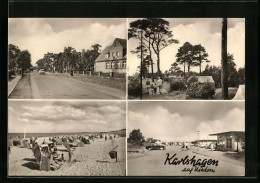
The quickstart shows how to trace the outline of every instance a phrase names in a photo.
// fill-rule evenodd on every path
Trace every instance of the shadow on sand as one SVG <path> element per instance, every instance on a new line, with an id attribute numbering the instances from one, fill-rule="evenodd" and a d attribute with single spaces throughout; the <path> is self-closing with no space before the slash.
<path id="1" fill-rule="evenodd" d="M 25 167 L 26 167 L 32 170 L 39 170 L 39 165 L 34 162 L 30 161 L 21 165 Z"/>

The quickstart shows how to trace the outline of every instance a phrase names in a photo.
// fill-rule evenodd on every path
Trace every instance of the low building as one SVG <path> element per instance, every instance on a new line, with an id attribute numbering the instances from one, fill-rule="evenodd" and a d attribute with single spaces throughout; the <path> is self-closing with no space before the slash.
<path id="1" fill-rule="evenodd" d="M 245 132 L 243 131 L 230 131 L 228 132 L 224 132 L 220 133 L 210 134 L 210 136 L 217 136 L 217 143 L 216 150 L 227 151 L 235 151 L 239 152 L 244 151 L 245 143 Z"/>
<path id="2" fill-rule="evenodd" d="M 192 144 L 200 147 L 208 147 L 211 143 L 215 143 L 216 145 L 217 141 L 218 140 L 210 140 L 206 139 L 208 140 L 202 139 L 200 140 L 196 140 L 191 142 Z"/>
<path id="3" fill-rule="evenodd" d="M 95 61 L 94 68 L 95 73 L 96 72 L 109 73 L 117 72 L 115 73 L 125 73 L 126 71 L 126 60 L 127 50 L 126 39 L 122 39 L 116 38 L 113 43 L 112 45 L 106 47 L 97 58 Z"/>

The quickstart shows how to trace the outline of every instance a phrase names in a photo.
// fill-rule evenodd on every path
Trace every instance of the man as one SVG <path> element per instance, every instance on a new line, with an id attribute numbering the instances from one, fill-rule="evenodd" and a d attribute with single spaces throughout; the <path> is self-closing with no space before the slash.
<path id="1" fill-rule="evenodd" d="M 150 82 L 148 78 L 146 80 L 146 90 L 149 95 L 150 86 Z"/>
<path id="2" fill-rule="evenodd" d="M 159 88 L 159 93 L 162 94 L 162 88 L 163 82 L 161 78 L 160 76 L 157 82 L 157 84 Z"/>

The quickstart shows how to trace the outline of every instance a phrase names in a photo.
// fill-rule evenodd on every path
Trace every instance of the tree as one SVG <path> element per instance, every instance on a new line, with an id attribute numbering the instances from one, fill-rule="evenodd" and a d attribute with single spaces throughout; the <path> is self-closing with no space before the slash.
<path id="1" fill-rule="evenodd" d="M 154 77 L 153 62 L 152 55 L 151 38 L 150 36 L 151 32 L 150 26 L 151 22 L 148 20 L 150 19 L 141 19 L 134 21 L 130 23 L 130 29 L 128 29 L 128 39 L 134 38 L 140 40 L 140 43 L 142 38 L 142 50 L 147 49 L 148 52 L 149 50 L 149 56 L 151 64 L 152 80 L 153 81 L 154 81 Z M 139 50 L 137 49 L 141 50 L 141 46 L 139 46 L 135 49 Z M 140 33 L 142 33 L 141 35 L 140 37 Z M 145 51 L 144 52 L 145 54 Z"/>
<path id="2" fill-rule="evenodd" d="M 180 42 L 177 40 L 172 38 L 173 36 L 172 31 L 169 30 L 169 22 L 161 18 L 149 18 L 150 24 L 149 26 L 151 31 L 148 36 L 152 39 L 151 45 L 157 57 L 157 68 L 159 77 L 161 75 L 160 66 L 160 53 L 163 49 L 172 44 L 177 44 Z"/>
<path id="3" fill-rule="evenodd" d="M 32 66 L 31 63 L 31 56 L 28 50 L 24 50 L 24 51 L 19 52 L 17 62 L 18 67 L 21 69 L 22 78 L 23 76 L 23 74 L 25 70 L 30 68 Z"/>
<path id="4" fill-rule="evenodd" d="M 239 82 L 238 79 L 238 74 L 236 69 L 236 65 L 234 61 L 234 57 L 233 54 L 228 54 L 227 57 L 227 75 L 228 87 L 237 87 Z"/>
<path id="5" fill-rule="evenodd" d="M 88 50 L 84 53 L 82 55 L 83 60 L 84 70 L 86 69 L 87 70 L 94 70 L 94 67 L 95 61 L 100 54 L 99 51 L 99 47 L 101 47 L 101 45 L 97 44 L 96 44 L 92 45 L 93 50 L 92 48 L 92 50 Z"/>
<path id="6" fill-rule="evenodd" d="M 222 98 L 225 100 L 229 99 L 228 98 L 228 88 L 227 71 L 227 38 L 227 18 L 223 18 L 222 23 L 222 34 L 221 51 L 221 76 L 222 94 Z"/>
<path id="7" fill-rule="evenodd" d="M 11 44 L 9 44 L 8 47 L 8 69 L 12 72 L 14 72 L 17 66 L 17 62 L 18 56 L 21 51 L 18 47 L 18 46 Z"/>
<path id="8" fill-rule="evenodd" d="M 193 60 L 193 45 L 188 42 L 185 42 L 182 47 L 179 48 L 177 53 L 176 56 L 177 57 L 176 61 L 177 63 L 182 65 L 183 63 L 183 67 L 184 77 L 185 78 L 186 65 L 187 63 L 188 70 L 188 74 L 190 71 L 190 67 L 196 64 L 195 63 Z"/>
<path id="9" fill-rule="evenodd" d="M 178 63 L 177 62 L 173 62 L 175 63 L 171 64 L 171 68 L 169 70 L 170 73 L 174 75 L 178 75 L 182 73 L 181 69 L 180 68 Z"/>
<path id="10" fill-rule="evenodd" d="M 245 84 L 245 67 L 241 68 L 239 68 L 238 71 L 238 84 Z"/>
<path id="11" fill-rule="evenodd" d="M 131 141 L 135 143 L 140 143 L 144 142 L 144 137 L 141 132 L 140 129 L 134 129 L 134 131 L 133 129 L 131 133 L 130 131 L 129 137 L 129 141 Z"/>
<path id="12" fill-rule="evenodd" d="M 200 76 L 201 74 L 201 66 L 204 61 L 207 62 L 211 62 L 207 59 L 208 55 L 208 54 L 203 46 L 202 47 L 200 43 L 199 45 L 194 45 L 193 48 L 193 60 L 196 60 L 195 64 L 193 65 L 198 66 L 199 66 L 200 70 Z"/>

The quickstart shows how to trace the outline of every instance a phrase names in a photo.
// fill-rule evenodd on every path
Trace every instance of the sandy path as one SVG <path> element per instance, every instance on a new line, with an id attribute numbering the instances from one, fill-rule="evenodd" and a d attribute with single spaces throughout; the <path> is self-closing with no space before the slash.
<path id="1" fill-rule="evenodd" d="M 10 163 L 9 172 L 9 176 L 125 176 L 125 170 L 126 165 L 125 161 L 126 159 L 125 142 L 125 138 L 116 138 L 114 145 L 118 145 L 118 162 L 115 162 L 115 159 L 110 159 L 108 152 L 113 148 L 111 140 L 109 141 L 98 140 L 91 144 L 87 145 L 83 147 L 77 147 L 73 154 L 72 162 L 64 162 L 60 169 L 53 171 L 45 172 L 47 171 L 39 171 L 39 165 L 37 165 L 31 149 L 28 149 L 16 147 L 11 147 L 11 153 L 9 157 L 9 165 Z M 64 153 L 65 160 L 67 160 L 68 156 L 67 152 Z"/>

